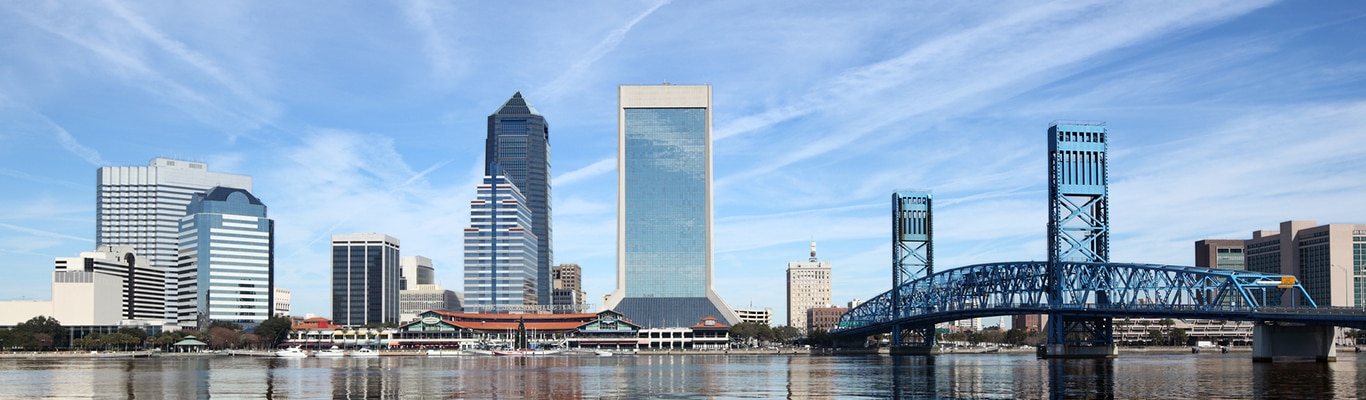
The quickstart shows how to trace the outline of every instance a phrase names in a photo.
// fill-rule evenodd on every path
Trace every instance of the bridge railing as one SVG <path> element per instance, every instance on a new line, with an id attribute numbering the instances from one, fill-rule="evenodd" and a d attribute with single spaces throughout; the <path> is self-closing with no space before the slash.
<path id="1" fill-rule="evenodd" d="M 1159 314 L 1217 314 L 1250 313 L 1281 306 L 1288 292 L 1298 292 L 1308 307 L 1315 306 L 1293 276 L 1163 265 L 1104 263 L 1058 263 L 1058 278 L 1051 278 L 1048 262 L 1009 262 L 966 266 L 945 271 L 909 282 L 893 290 L 899 291 L 900 307 L 893 307 L 891 291 L 880 294 L 843 315 L 833 333 L 877 327 L 894 323 L 930 324 L 974 316 L 1081 311 L 1094 313 L 1107 311 L 1126 315 Z"/>

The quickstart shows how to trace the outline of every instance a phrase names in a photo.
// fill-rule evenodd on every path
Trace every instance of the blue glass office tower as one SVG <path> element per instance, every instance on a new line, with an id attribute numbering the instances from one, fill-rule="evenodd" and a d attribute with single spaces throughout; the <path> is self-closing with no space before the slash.
<path id="1" fill-rule="evenodd" d="M 273 301 L 273 221 L 267 218 L 267 207 L 247 190 L 227 187 L 214 187 L 203 193 L 195 194 L 186 208 L 186 216 L 179 219 L 178 294 L 175 302 L 178 324 L 183 327 L 203 329 L 209 321 L 224 321 L 236 323 L 249 331 L 271 316 Z"/>
<path id="2" fill-rule="evenodd" d="M 536 282 L 535 293 L 536 303 L 543 305 L 551 304 L 552 235 L 551 191 L 550 178 L 550 149 L 548 139 L 548 126 L 544 117 L 517 92 L 496 112 L 488 117 L 488 129 L 486 143 L 485 176 L 505 175 L 525 195 L 527 207 L 531 213 L 531 229 L 537 239 Z M 502 170 L 495 170 L 490 166 L 496 163 Z"/>
<path id="3" fill-rule="evenodd" d="M 740 319 L 712 289 L 712 240 L 711 87 L 707 85 L 678 85 L 638 86 L 624 85 L 619 88 L 617 287 L 603 308 L 617 311 L 644 327 L 684 327 L 699 323 L 703 317 L 714 316 L 733 326 Z"/>
<path id="4" fill-rule="evenodd" d="M 464 230 L 464 279 L 465 294 L 463 307 L 466 312 L 528 312 L 537 310 L 537 238 L 531 231 L 531 214 L 526 205 L 527 201 L 518 188 L 502 175 L 485 177 L 483 183 L 477 187 L 477 197 L 471 201 L 471 226 Z"/>

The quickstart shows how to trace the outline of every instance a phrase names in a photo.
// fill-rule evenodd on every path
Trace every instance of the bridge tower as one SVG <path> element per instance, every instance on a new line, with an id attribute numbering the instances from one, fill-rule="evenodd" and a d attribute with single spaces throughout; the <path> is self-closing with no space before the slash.
<path id="1" fill-rule="evenodd" d="M 907 282 L 933 274 L 932 198 L 929 191 L 907 190 L 898 190 L 893 193 L 893 248 L 892 305 L 891 310 L 894 320 L 902 315 L 906 296 L 910 294 L 897 289 Z M 898 325 L 893 327 L 891 334 L 893 348 L 903 346 L 903 339 L 912 339 L 915 346 L 924 346 L 929 350 L 935 343 L 935 329 L 933 325 L 926 326 L 904 327 Z"/>
<path id="2" fill-rule="evenodd" d="M 1049 315 L 1047 347 L 1040 354 L 1045 357 L 1090 357 L 1114 355 L 1112 318 L 1105 318 L 1068 316 L 1057 311 L 1062 304 L 1083 304 L 1089 299 L 1062 299 L 1065 278 L 1057 264 L 1061 262 L 1109 263 L 1108 177 L 1107 130 L 1104 122 L 1070 121 L 1054 121 L 1048 129 L 1049 157 L 1048 288 L 1050 304 L 1055 311 Z M 1097 291 L 1095 301 L 1103 301 L 1104 292 Z M 1078 291 L 1066 291 L 1075 296 Z"/>

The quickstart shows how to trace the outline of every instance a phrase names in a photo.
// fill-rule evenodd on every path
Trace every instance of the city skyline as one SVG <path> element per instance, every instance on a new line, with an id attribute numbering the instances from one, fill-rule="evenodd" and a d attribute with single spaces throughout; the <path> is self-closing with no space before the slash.
<path id="1" fill-rule="evenodd" d="M 439 285 L 461 287 L 461 232 L 482 173 L 488 114 L 520 90 L 554 124 L 555 263 L 579 263 L 590 304 L 615 288 L 615 109 L 618 84 L 709 84 L 714 88 L 715 290 L 734 307 L 773 307 L 776 325 L 787 319 L 782 281 L 786 263 L 805 255 L 810 240 L 821 242 L 822 259 L 834 262 L 833 303 L 866 298 L 888 290 L 891 248 L 886 196 L 897 187 L 926 188 L 936 193 L 936 271 L 981 262 L 1047 259 L 1047 126 L 1051 120 L 1105 120 L 1110 135 L 1111 261 L 1194 265 L 1190 242 L 1207 238 L 1238 238 L 1288 219 L 1353 224 L 1366 221 L 1366 148 L 1366 56 L 1356 45 L 1366 37 L 1366 5 L 1349 2 L 1066 3 L 922 4 L 691 4 L 664 2 L 516 7 L 491 4 L 445 5 L 419 2 L 316 9 L 302 4 L 229 3 L 179 9 L 143 4 L 0 4 L 0 28 L 11 40 L 0 57 L 0 239 L 12 279 L 0 285 L 0 299 L 50 299 L 52 261 L 95 248 L 95 169 L 104 166 L 142 166 L 155 157 L 203 162 L 214 172 L 249 176 L 276 223 L 276 286 L 290 288 L 293 313 L 330 314 L 331 234 L 380 231 L 403 239 L 405 253 L 431 257 Z"/>

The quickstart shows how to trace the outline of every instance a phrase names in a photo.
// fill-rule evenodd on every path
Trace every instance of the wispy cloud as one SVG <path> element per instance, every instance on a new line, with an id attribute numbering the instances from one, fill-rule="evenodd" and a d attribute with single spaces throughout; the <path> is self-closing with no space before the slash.
<path id="1" fill-rule="evenodd" d="M 1097 55 L 1183 29 L 1241 15 L 1267 4 L 1260 2 L 1188 3 L 1155 5 L 1151 3 L 1101 4 L 1054 4 L 1033 6 L 959 32 L 924 42 L 891 59 L 853 69 L 827 81 L 792 103 L 778 106 L 717 129 L 717 140 L 757 131 L 816 112 L 828 112 L 850 118 L 859 116 L 856 123 L 844 127 L 837 137 L 823 137 L 773 159 L 766 159 L 736 175 L 723 178 L 717 184 L 763 176 L 780 168 L 840 149 L 873 132 L 885 132 L 887 126 L 951 107 L 957 113 L 968 112 L 1075 72 L 1074 65 Z M 902 96 L 886 96 L 888 90 L 904 90 Z M 884 100 L 873 104 L 859 99 L 879 98 Z M 909 134 L 905 132 L 888 132 L 893 135 Z"/>
<path id="2" fill-rule="evenodd" d="M 94 166 L 104 166 L 110 164 L 95 150 L 82 144 L 67 130 L 44 115 L 35 111 L 24 105 L 15 103 L 0 93 L 0 116 L 6 117 L 0 125 L 17 131 L 46 132 L 61 148 Z"/>
<path id="3" fill-rule="evenodd" d="M 663 0 L 657 2 L 649 8 L 639 14 L 622 26 L 612 31 L 596 45 L 571 65 L 567 70 L 545 86 L 534 92 L 538 95 L 552 101 L 559 99 L 572 84 L 580 82 L 582 77 L 594 63 L 618 47 L 633 27 L 662 7 L 669 4 L 672 0 Z"/>
<path id="4" fill-rule="evenodd" d="M 418 32 L 422 37 L 423 44 L 422 49 L 432 67 L 434 76 L 448 84 L 455 81 L 460 74 L 460 68 L 457 64 L 458 55 L 451 45 L 451 34 L 440 27 L 449 23 L 449 14 L 453 12 L 449 7 L 449 3 L 443 2 L 439 4 L 426 0 L 402 1 L 403 12 L 410 28 Z"/>
<path id="5" fill-rule="evenodd" d="M 616 170 L 616 157 L 612 157 L 599 160 L 593 163 L 578 169 L 564 173 L 554 178 L 554 184 L 558 187 L 562 187 L 570 185 L 602 175 Z"/>
<path id="6" fill-rule="evenodd" d="M 91 243 L 95 241 L 89 238 L 75 236 L 32 228 L 0 222 L 0 228 L 3 228 L 28 234 L 52 238 L 77 241 Z"/>

